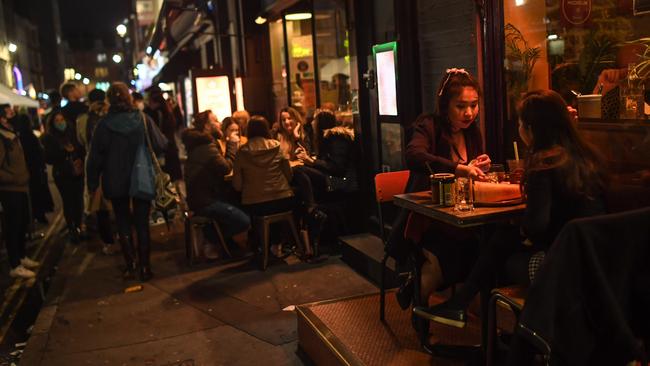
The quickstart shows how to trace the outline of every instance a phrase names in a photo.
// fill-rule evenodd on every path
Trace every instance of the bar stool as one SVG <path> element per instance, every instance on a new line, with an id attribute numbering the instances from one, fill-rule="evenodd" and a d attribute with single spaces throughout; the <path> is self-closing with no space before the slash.
<path id="1" fill-rule="evenodd" d="M 231 253 L 223 236 L 220 226 L 214 219 L 207 217 L 195 215 L 190 211 L 184 211 L 185 239 L 186 257 L 190 266 L 194 263 L 195 259 L 201 256 L 201 249 L 199 245 L 203 240 L 203 228 L 208 225 L 212 225 L 217 234 L 219 242 L 225 253 L 230 257 L 232 257 Z"/>
<path id="2" fill-rule="evenodd" d="M 298 232 L 294 220 L 292 211 L 287 211 L 265 216 L 254 216 L 253 220 L 258 231 L 262 246 L 262 256 L 261 270 L 265 271 L 268 265 L 270 241 L 270 225 L 280 222 L 285 222 L 289 225 L 294 242 L 295 245 L 301 248 L 304 254 L 304 249 L 298 235 Z"/>

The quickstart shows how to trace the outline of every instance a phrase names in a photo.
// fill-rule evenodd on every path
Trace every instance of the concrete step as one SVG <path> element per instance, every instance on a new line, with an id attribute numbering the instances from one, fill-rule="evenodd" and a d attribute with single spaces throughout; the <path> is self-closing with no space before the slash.
<path id="1" fill-rule="evenodd" d="M 380 238 L 370 233 L 363 233 L 339 237 L 342 255 L 342 260 L 360 274 L 375 284 L 379 286 L 381 273 L 381 264 L 384 254 L 384 244 Z M 386 275 L 386 288 L 398 287 L 397 275 L 393 258 L 389 258 L 387 262 Z"/>

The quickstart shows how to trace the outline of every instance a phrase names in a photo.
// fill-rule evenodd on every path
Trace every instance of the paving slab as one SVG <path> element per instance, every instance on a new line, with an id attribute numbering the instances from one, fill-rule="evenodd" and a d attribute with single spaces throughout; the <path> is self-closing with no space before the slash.
<path id="1" fill-rule="evenodd" d="M 68 352 L 78 352 L 126 345 L 160 339 L 216 327 L 223 323 L 195 308 L 179 301 L 152 286 L 145 284 L 143 291 L 132 293 L 121 293 L 101 298 L 60 304 L 52 324 L 48 349 L 53 350 L 64 350 Z"/>
<path id="2" fill-rule="evenodd" d="M 195 365 L 280 365 L 298 365 L 302 364 L 295 354 L 295 349 L 274 346 L 253 337 L 230 326 L 221 326 L 188 334 L 116 348 L 95 350 L 88 352 L 73 353 L 52 351 L 45 354 L 41 364 L 50 366 L 89 365 Z"/>

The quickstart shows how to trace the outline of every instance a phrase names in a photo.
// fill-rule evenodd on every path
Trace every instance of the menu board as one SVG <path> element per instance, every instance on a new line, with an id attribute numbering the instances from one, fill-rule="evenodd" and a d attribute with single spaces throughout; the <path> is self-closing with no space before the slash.
<path id="1" fill-rule="evenodd" d="M 377 91 L 378 97 L 379 115 L 384 116 L 398 116 L 397 97 L 397 65 L 396 61 L 397 57 L 397 46 L 396 42 L 391 42 L 386 44 L 378 45 L 373 46 L 373 52 L 375 59 L 377 74 Z"/>
<path id="2" fill-rule="evenodd" d="M 231 101 L 229 80 L 228 76 L 211 76 L 207 77 L 196 77 L 195 79 L 197 104 L 198 108 L 197 113 L 210 109 L 217 117 L 220 121 L 232 115 L 232 106 Z"/>

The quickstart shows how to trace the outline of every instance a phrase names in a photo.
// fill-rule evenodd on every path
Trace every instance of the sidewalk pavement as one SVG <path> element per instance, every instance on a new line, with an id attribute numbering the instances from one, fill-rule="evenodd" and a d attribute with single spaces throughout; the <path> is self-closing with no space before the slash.
<path id="1" fill-rule="evenodd" d="M 291 306 L 311 302 L 375 292 L 376 288 L 335 257 L 318 264 L 295 263 L 291 265 L 281 262 L 273 264 L 263 273 L 249 260 L 209 263 L 188 267 L 185 260 L 182 227 L 177 221 L 169 232 L 164 224 L 152 228 L 152 266 L 155 276 L 140 292 L 124 293 L 124 289 L 139 282 L 125 282 L 121 278 L 122 255 L 106 256 L 101 253 L 101 244 L 95 241 L 77 246 L 67 246 L 46 302 L 39 315 L 21 360 L 21 365 L 147 365 L 303 365 L 296 354 L 297 344 L 296 316 Z"/>

